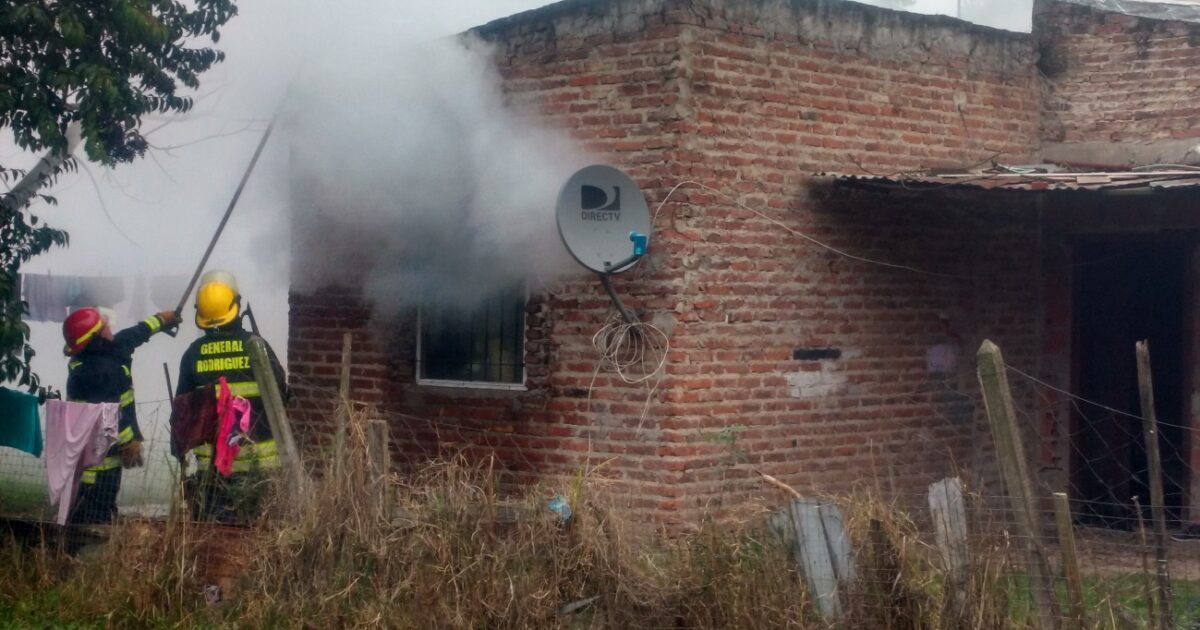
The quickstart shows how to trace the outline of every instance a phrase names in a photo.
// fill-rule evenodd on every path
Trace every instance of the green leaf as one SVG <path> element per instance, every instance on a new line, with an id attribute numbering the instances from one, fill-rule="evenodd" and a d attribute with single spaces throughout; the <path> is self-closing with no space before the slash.
<path id="1" fill-rule="evenodd" d="M 238 13 L 235 0 L 195 0 L 191 3 L 168 0 L 58 0 L 47 2 L 16 1 L 0 4 L 0 127 L 9 132 L 18 147 L 38 153 L 66 147 L 65 131 L 74 121 L 83 124 L 83 157 L 105 165 L 131 161 L 143 155 L 149 145 L 139 132 L 144 115 L 154 112 L 187 112 L 193 105 L 192 98 L 180 88 L 198 89 L 201 75 L 225 59 L 222 52 L 205 46 L 205 41 L 219 42 L 221 28 Z M 25 262 L 55 247 L 68 246 L 70 235 L 19 209 L 0 207 L 0 377 L 36 389 L 41 381 L 28 365 L 35 354 L 29 342 L 29 327 L 20 319 L 27 309 L 20 296 L 17 275 Z M 72 158 L 44 180 L 32 198 L 41 203 L 56 204 L 51 188 L 60 173 L 76 171 L 78 164 Z M 9 186 L 26 175 L 25 171 L 0 167 L 0 181 Z M 0 201 L 10 197 L 0 191 Z"/>
<path id="2" fill-rule="evenodd" d="M 82 24 L 73 12 L 65 11 L 59 17 L 58 26 L 63 38 L 64 43 L 69 47 L 79 47 L 85 42 L 86 36 L 84 28 Z"/>

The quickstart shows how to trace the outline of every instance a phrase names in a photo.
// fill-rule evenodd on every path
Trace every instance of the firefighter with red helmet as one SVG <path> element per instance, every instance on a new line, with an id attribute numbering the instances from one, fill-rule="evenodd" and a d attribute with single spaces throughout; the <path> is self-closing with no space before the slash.
<path id="1" fill-rule="evenodd" d="M 142 435 L 137 420 L 131 366 L 133 352 L 156 333 L 176 327 L 180 321 L 176 313 L 169 311 L 161 312 L 114 334 L 110 327 L 111 317 L 100 308 L 82 308 L 69 315 L 62 326 L 66 346 L 64 352 L 69 358 L 66 394 L 69 401 L 92 403 L 116 403 L 120 405 L 118 440 L 102 463 L 84 470 L 79 497 L 70 519 L 74 524 L 111 522 L 117 515 L 116 498 L 120 487 L 122 468 L 140 467 L 144 464 L 141 452 Z"/>

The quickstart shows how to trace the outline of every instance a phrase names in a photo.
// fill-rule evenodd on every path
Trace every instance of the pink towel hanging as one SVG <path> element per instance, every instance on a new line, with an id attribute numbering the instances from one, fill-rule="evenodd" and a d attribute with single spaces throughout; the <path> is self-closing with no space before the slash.
<path id="1" fill-rule="evenodd" d="M 214 463 L 219 473 L 228 478 L 233 472 L 233 466 L 241 447 L 242 438 L 249 432 L 251 406 L 247 400 L 239 396 L 233 396 L 225 377 L 220 377 L 218 387 L 218 397 L 217 408 L 219 420 L 219 428 Z"/>

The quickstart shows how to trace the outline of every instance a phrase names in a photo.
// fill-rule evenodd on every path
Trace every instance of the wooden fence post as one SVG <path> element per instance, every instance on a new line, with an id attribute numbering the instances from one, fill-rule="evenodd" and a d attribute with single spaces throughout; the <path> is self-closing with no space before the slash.
<path id="1" fill-rule="evenodd" d="M 1064 573 L 1067 585 L 1067 592 L 1071 609 L 1073 627 L 1079 630 L 1083 630 L 1086 626 L 1086 613 L 1083 595 L 1083 585 L 1079 565 L 1072 520 L 1068 497 L 1065 493 L 1054 493 L 1055 515 Z"/>
<path id="2" fill-rule="evenodd" d="M 948 588 L 953 589 L 956 614 L 960 619 L 965 612 L 967 597 L 969 558 L 966 515 L 961 480 L 956 477 L 942 480 L 929 486 L 928 499 L 935 529 L 936 540 L 944 566 L 949 576 Z"/>
<path id="3" fill-rule="evenodd" d="M 1167 555 L 1167 540 L 1161 458 L 1148 341 L 1138 341 L 1135 346 L 1136 351 L 1143 431 L 1149 475 L 1151 513 L 1154 525 L 1159 604 L 1159 630 L 1168 630 L 1173 627 L 1172 602 L 1172 590 Z"/>
<path id="4" fill-rule="evenodd" d="M 1032 598 L 1035 604 L 1038 626 L 1043 630 L 1056 630 L 1060 616 L 1052 576 L 1042 542 L 1042 533 L 1033 482 L 1028 470 L 1026 455 L 1016 418 L 1002 353 L 999 347 L 989 340 L 984 340 L 977 354 L 978 376 L 983 392 L 986 410 L 994 440 L 1001 473 L 1017 526 L 1025 539 L 1026 564 L 1029 575 Z"/>
<path id="5" fill-rule="evenodd" d="M 253 337 L 248 342 L 251 365 L 260 393 L 266 413 L 283 465 L 289 496 L 298 497 L 303 485 L 303 471 L 285 407 L 266 348 L 265 341 L 259 337 Z"/>
<path id="6" fill-rule="evenodd" d="M 350 380 L 352 333 L 346 332 L 343 337 L 343 345 L 340 376 L 338 405 L 335 416 L 336 427 L 335 432 L 333 460 L 334 470 L 334 478 L 340 483 L 345 470 L 346 442 L 350 412 Z"/>
<path id="7" fill-rule="evenodd" d="M 385 420 L 374 419 L 369 422 L 368 433 L 368 446 L 373 482 L 376 486 L 378 506 L 381 518 L 390 520 L 390 490 L 388 482 L 388 477 L 390 473 L 391 463 L 389 426 Z"/>
<path id="8" fill-rule="evenodd" d="M 840 618 L 844 612 L 843 598 L 856 578 L 857 570 L 840 509 L 834 505 L 805 500 L 797 500 L 769 520 L 770 528 L 781 541 L 790 546 L 798 568 L 808 584 L 809 593 L 822 617 L 829 621 Z"/>
<path id="9" fill-rule="evenodd" d="M 1134 507 L 1138 523 L 1138 530 L 1140 543 L 1139 554 L 1141 559 L 1142 569 L 1143 586 L 1148 607 L 1148 615 L 1151 620 L 1158 618 L 1156 611 L 1157 607 L 1156 601 L 1158 593 L 1155 587 L 1155 582 L 1151 575 L 1149 564 L 1150 547 L 1146 532 L 1146 526 L 1140 501 L 1135 494 L 1131 499 Z"/>

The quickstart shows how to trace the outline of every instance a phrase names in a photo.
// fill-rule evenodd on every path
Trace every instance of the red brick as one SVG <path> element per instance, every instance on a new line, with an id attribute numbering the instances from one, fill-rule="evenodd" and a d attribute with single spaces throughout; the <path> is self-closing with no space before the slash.
<path id="1" fill-rule="evenodd" d="M 416 386 L 414 319 L 409 314 L 396 324 L 397 338 L 367 353 L 369 308 L 353 288 L 291 297 L 289 358 L 295 379 L 297 425 L 312 435 L 325 435 L 337 385 L 342 332 L 355 331 L 355 396 L 375 402 L 391 424 L 401 459 L 462 452 L 477 459 L 493 455 L 526 477 L 571 477 L 582 466 L 604 464 L 604 475 L 626 485 L 633 511 L 672 522 L 693 518 L 715 500 L 731 505 L 763 491 L 748 469 L 755 462 L 800 489 L 846 490 L 864 475 L 885 474 L 891 486 L 913 494 L 947 473 L 950 460 L 995 480 L 986 447 L 972 442 L 985 435 L 968 345 L 988 336 L 1001 344 L 1013 365 L 1043 366 L 1044 378 L 1063 384 L 1068 378 L 1070 327 L 1069 278 L 1047 283 L 1036 275 L 1058 232 L 1037 223 L 1038 210 L 1025 198 L 917 198 L 814 189 L 808 176 L 819 171 L 892 173 L 938 166 L 961 168 L 996 158 L 1011 164 L 1033 159 L 1044 137 L 1074 141 L 1191 137 L 1196 127 L 1196 25 L 1151 22 L 1142 54 L 1125 34 L 1130 22 L 1072 5 L 1039 0 L 1038 30 L 1032 37 L 943 22 L 929 30 L 925 18 L 849 3 L 822 5 L 828 16 L 771 23 L 749 11 L 722 11 L 737 0 L 694 11 L 690 0 L 664 0 L 641 21 L 615 18 L 618 3 L 592 2 L 586 11 L 539 12 L 480 31 L 495 46 L 508 97 L 573 135 L 600 159 L 626 167 L 655 204 L 683 179 L 697 180 L 755 209 L 749 211 L 708 190 L 681 187 L 659 219 L 651 256 L 615 283 L 630 305 L 645 311 L 670 334 L 671 351 L 658 388 L 626 383 L 598 365 L 590 337 L 611 313 L 602 291 L 586 273 L 556 284 L 527 315 L 527 392 L 456 390 Z M 1042 402 L 1026 387 L 1015 394 L 1040 438 L 1032 447 L 1042 463 L 1061 461 L 1065 400 Z M 877 49 L 869 36 L 846 42 L 829 21 L 885 23 L 915 45 L 911 50 Z M 941 380 L 926 372 L 925 353 L 938 344 L 957 344 L 961 357 L 957 373 Z M 795 349 L 839 348 L 841 360 L 793 361 Z M 1064 63 L 1043 82 L 1034 66 L 1035 48 Z M 968 278 L 918 274 L 861 260 L 886 261 Z M 701 440 L 734 426 L 746 427 L 731 444 Z M 841 256 L 787 231 L 809 235 L 856 258 Z M 970 46 L 947 46 L 942 38 L 970 40 Z M 816 10 L 804 3 L 783 3 L 797 12 Z M 1152 109 L 1144 104 L 1148 92 L 1162 98 Z M 739 448 L 750 464 L 730 459 Z"/>

